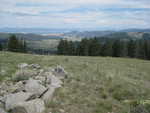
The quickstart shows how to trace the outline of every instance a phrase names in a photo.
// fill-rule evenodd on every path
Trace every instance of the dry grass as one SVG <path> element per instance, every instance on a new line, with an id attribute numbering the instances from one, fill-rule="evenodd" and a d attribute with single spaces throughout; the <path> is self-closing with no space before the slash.
<path id="1" fill-rule="evenodd" d="M 58 89 L 52 102 L 50 102 L 49 106 L 54 113 L 60 113 L 62 109 L 67 113 L 106 113 L 110 112 L 119 113 L 127 113 L 129 109 L 129 105 L 124 103 L 125 100 L 133 100 L 150 99 L 150 61 L 147 61 L 135 59 L 118 58 L 102 57 L 87 57 L 65 56 L 44 56 L 34 55 L 22 54 L 14 53 L 0 52 L 0 69 L 6 71 L 5 73 L 0 75 L 2 80 L 8 80 L 11 76 L 17 69 L 17 65 L 24 62 L 29 63 L 34 63 L 39 64 L 44 67 L 50 66 L 54 67 L 57 65 L 62 65 L 69 74 L 67 79 L 65 80 L 64 87 Z"/>

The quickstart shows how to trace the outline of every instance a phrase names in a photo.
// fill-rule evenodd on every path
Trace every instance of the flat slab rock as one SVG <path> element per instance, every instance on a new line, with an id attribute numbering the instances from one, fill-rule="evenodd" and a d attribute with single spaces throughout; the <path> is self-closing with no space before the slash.
<path id="1" fill-rule="evenodd" d="M 4 109 L 0 108 L 0 113 L 7 113 Z"/>
<path id="2" fill-rule="evenodd" d="M 28 92 L 29 92 L 35 95 L 39 96 L 48 89 L 41 84 L 40 85 L 40 81 L 32 79 L 29 79 L 26 83 L 25 87 L 25 91 Z"/>
<path id="3" fill-rule="evenodd" d="M 44 113 L 45 109 L 44 101 L 40 99 L 36 99 L 34 100 L 33 100 L 25 102 L 21 102 L 16 105 L 11 111 L 11 113 Z"/>
<path id="4" fill-rule="evenodd" d="M 24 102 L 25 101 L 33 95 L 31 93 L 19 92 L 18 93 L 6 95 L 5 100 L 5 109 L 8 111 L 14 108 L 14 106 L 15 108 L 17 104 L 21 102 Z"/>

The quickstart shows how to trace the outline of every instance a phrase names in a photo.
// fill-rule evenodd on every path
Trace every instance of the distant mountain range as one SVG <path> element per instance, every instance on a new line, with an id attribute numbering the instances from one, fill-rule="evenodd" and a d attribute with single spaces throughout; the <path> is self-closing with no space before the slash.
<path id="1" fill-rule="evenodd" d="M 33 30 L 33 29 L 30 31 L 33 32 L 32 31 L 37 32 L 36 30 L 39 30 L 39 32 L 40 33 L 35 34 L 37 33 L 24 33 L 20 32 L 20 31 L 24 29 L 19 29 L 21 30 L 16 31 L 21 33 L 15 33 L 15 34 L 18 38 L 22 38 L 27 40 L 30 41 L 35 41 L 54 39 L 60 39 L 64 38 L 70 40 L 78 41 L 82 39 L 83 38 L 92 38 L 96 37 L 101 38 L 105 38 L 122 39 L 149 39 L 150 41 L 150 29 L 129 29 L 117 31 L 81 31 L 83 32 L 79 31 L 74 31 L 63 33 L 49 33 L 49 35 L 47 31 L 48 29 L 45 31 L 45 34 L 40 34 L 41 31 L 40 30 L 40 29 Z M 1 42 L 3 40 L 9 39 L 7 38 L 14 33 L 11 32 L 15 31 L 14 32 L 18 29 L 16 29 L 8 33 L 7 33 L 10 29 L 6 29 L 8 30 L 7 32 L 4 32 L 4 29 L 2 33 L 0 33 L 0 38 Z M 26 28 L 25 32 L 29 31 L 29 29 L 27 30 Z M 0 28 L 0 32 L 2 31 Z M 43 28 L 42 30 L 44 30 Z M 57 31 L 59 31 L 58 29 Z"/>
<path id="2" fill-rule="evenodd" d="M 56 39 L 64 38 L 60 35 L 61 36 L 57 35 L 44 35 L 29 33 L 16 33 L 14 34 L 19 38 L 25 39 L 29 41 L 33 41 L 40 40 L 38 41 L 43 40 Z M 1 33 L 0 34 L 0 39 L 7 39 L 13 34 L 15 33 Z"/>
<path id="3" fill-rule="evenodd" d="M 138 29 L 134 28 L 136 29 L 128 29 L 120 30 L 120 32 L 150 32 L 150 28 L 148 29 Z"/>
<path id="4" fill-rule="evenodd" d="M 7 33 L 27 33 L 42 34 L 57 33 L 61 33 L 68 32 L 71 30 L 65 29 L 57 29 L 43 28 L 0 28 L 0 32 Z"/>
<path id="5" fill-rule="evenodd" d="M 65 33 L 66 35 L 66 32 L 69 36 L 69 34 L 71 35 L 73 34 L 79 36 L 85 36 L 83 37 L 89 36 L 93 37 L 94 36 L 101 36 L 109 34 L 116 32 L 150 32 L 150 28 L 148 29 L 127 29 L 115 31 L 110 30 L 108 31 L 104 31 L 100 30 L 94 31 L 88 30 L 90 31 L 86 31 L 79 29 L 76 31 L 75 31 L 72 29 L 59 29 L 43 28 L 0 28 L 0 32 L 3 33 L 26 33 L 39 34 L 43 34 L 58 33 Z"/>
<path id="6" fill-rule="evenodd" d="M 105 38 L 103 37 L 108 38 L 114 38 L 119 39 L 117 38 L 122 39 L 135 39 L 148 38 L 149 40 L 150 36 L 149 38 L 150 33 L 150 29 L 125 29 L 127 30 L 113 31 L 85 31 L 81 32 L 77 31 L 73 31 L 68 33 L 64 33 L 64 36 L 68 38 L 82 38 L 80 39 L 85 38 L 94 38 L 92 37 Z"/>

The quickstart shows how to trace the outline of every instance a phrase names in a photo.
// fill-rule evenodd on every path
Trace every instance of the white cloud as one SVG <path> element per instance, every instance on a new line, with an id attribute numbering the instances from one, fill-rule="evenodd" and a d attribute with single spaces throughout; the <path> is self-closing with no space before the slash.
<path id="1" fill-rule="evenodd" d="M 7 26 L 14 27 L 53 27 L 51 28 L 58 27 L 77 27 L 81 28 L 82 27 L 86 28 L 86 27 L 90 28 L 107 27 L 111 27 L 112 28 L 117 26 L 118 28 L 123 27 L 125 28 L 130 27 L 139 27 L 150 26 L 149 20 L 150 16 L 150 12 L 146 11 L 146 12 L 133 11 L 135 12 L 125 11 L 107 12 L 98 10 L 94 11 L 80 12 L 64 12 L 62 11 L 69 10 L 79 7 L 90 8 L 115 8 L 113 7 L 122 8 L 150 8 L 149 1 L 147 0 L 0 0 L 0 15 L 1 19 L 0 24 L 3 27 Z"/>

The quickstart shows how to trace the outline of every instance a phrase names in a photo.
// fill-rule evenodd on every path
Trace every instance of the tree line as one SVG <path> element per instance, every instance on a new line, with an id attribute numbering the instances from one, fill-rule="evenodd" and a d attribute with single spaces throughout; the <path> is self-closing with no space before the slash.
<path id="1" fill-rule="evenodd" d="M 60 55 L 68 55 L 85 56 L 103 56 L 120 57 L 129 57 L 134 58 L 149 59 L 150 61 L 150 41 L 146 40 L 111 40 L 101 41 L 97 38 L 88 39 L 84 38 L 86 39 L 82 39 L 81 42 L 74 42 L 65 40 L 61 40 L 57 48 L 57 53 Z"/>
<path id="2" fill-rule="evenodd" d="M 8 39 L 7 43 L 5 44 L 0 43 L 0 51 L 5 50 L 13 52 L 19 52 L 26 53 L 27 51 L 27 45 L 25 40 L 24 39 L 20 39 L 15 36 L 17 35 L 11 35 Z"/>

